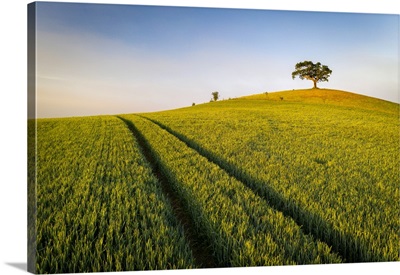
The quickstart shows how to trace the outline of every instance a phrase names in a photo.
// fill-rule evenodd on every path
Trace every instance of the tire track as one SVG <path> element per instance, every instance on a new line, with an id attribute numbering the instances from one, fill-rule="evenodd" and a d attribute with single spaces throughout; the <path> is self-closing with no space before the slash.
<path id="1" fill-rule="evenodd" d="M 153 150 L 148 143 L 146 139 L 142 134 L 135 126 L 132 122 L 122 117 L 118 116 L 116 117 L 125 123 L 140 146 L 140 150 L 151 167 L 154 175 L 155 175 L 160 183 L 163 192 L 170 202 L 175 216 L 180 224 L 183 226 L 185 237 L 188 241 L 197 265 L 201 268 L 211 268 L 218 267 L 216 261 L 213 257 L 213 252 L 209 249 L 211 245 L 199 237 L 196 231 L 194 222 L 182 202 L 182 201 L 173 189 L 166 176 L 164 175 L 160 166 L 155 159 Z"/>
<path id="2" fill-rule="evenodd" d="M 304 233 L 311 235 L 322 242 L 324 242 L 331 247 L 333 251 L 339 254 L 343 258 L 344 262 L 352 263 L 361 262 L 379 262 L 379 256 L 371 254 L 368 250 L 366 245 L 349 235 L 334 228 L 333 224 L 326 221 L 320 216 L 307 210 L 303 209 L 295 202 L 285 198 L 267 184 L 259 181 L 253 178 L 245 172 L 224 160 L 220 158 L 212 152 L 204 148 L 196 142 L 177 132 L 165 125 L 153 119 L 143 116 L 141 117 L 150 121 L 173 135 L 189 147 L 195 150 L 209 161 L 217 165 L 231 176 L 252 190 L 254 194 L 266 201 L 271 207 L 287 216 L 292 218 L 302 229 Z"/>

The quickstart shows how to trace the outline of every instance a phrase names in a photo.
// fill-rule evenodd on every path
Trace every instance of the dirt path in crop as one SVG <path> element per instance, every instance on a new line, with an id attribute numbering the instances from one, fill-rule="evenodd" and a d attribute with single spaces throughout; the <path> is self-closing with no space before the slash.
<path id="1" fill-rule="evenodd" d="M 365 244 L 349 235 L 335 228 L 332 223 L 324 219 L 316 213 L 303 208 L 294 201 L 284 197 L 270 186 L 267 182 L 261 182 L 244 171 L 214 154 L 196 142 L 188 138 L 182 134 L 155 120 L 142 116 L 144 118 L 159 126 L 183 142 L 189 147 L 195 150 L 209 161 L 217 165 L 231 176 L 252 190 L 253 193 L 263 199 L 274 209 L 293 219 L 302 229 L 304 233 L 310 235 L 331 247 L 333 251 L 339 254 L 344 262 L 354 263 L 359 262 L 370 262 L 371 258 L 368 255 L 368 250 Z"/>
<path id="2" fill-rule="evenodd" d="M 172 188 L 171 184 L 162 172 L 161 168 L 157 163 L 154 157 L 152 150 L 147 142 L 145 138 L 132 122 L 124 118 L 116 116 L 125 123 L 135 138 L 138 142 L 141 151 L 150 165 L 154 174 L 160 183 L 163 192 L 167 197 L 171 203 L 173 210 L 175 216 L 184 229 L 185 237 L 188 241 L 197 265 L 201 268 L 211 268 L 218 267 L 217 263 L 210 248 L 210 244 L 203 239 L 200 239 L 197 233 L 193 219 L 188 213 L 180 198 Z"/>

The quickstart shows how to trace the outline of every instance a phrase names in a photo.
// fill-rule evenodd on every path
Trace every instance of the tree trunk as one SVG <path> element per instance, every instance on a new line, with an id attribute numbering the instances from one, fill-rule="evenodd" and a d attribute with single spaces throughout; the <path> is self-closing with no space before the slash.
<path id="1" fill-rule="evenodd" d="M 317 85 L 317 81 L 315 80 L 313 80 L 314 86 L 313 88 L 317 89 L 318 88 Z"/>

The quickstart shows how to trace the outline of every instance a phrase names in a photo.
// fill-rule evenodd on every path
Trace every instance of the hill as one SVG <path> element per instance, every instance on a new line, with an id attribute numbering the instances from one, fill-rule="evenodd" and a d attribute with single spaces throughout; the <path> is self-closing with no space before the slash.
<path id="1" fill-rule="evenodd" d="M 266 93 L 256 94 L 240 97 L 237 99 L 262 100 L 277 101 L 296 102 L 326 104 L 349 107 L 355 107 L 365 109 L 374 110 L 392 113 L 399 113 L 399 106 L 398 104 L 380 99 L 340 90 L 328 89 L 311 89 L 290 90 Z"/>
<path id="2" fill-rule="evenodd" d="M 211 267 L 240 267 L 249 266 L 399 261 L 399 205 L 393 202 L 400 201 L 399 184 L 399 104 L 337 90 L 313 89 L 270 93 L 214 102 L 161 112 L 52 119 L 39 119 L 28 123 L 28 163 L 30 219 L 29 232 L 37 234 L 36 241 L 30 252 L 35 253 L 37 270 L 41 273 L 57 272 L 64 273 L 76 272 Z"/>
<path id="3" fill-rule="evenodd" d="M 214 102 L 168 111 L 140 115 L 148 119 L 227 172 L 273 206 L 286 217 L 290 217 L 307 233 L 326 243 L 347 262 L 391 261 L 398 260 L 398 220 L 394 220 L 400 209 L 389 202 L 399 200 L 398 184 L 399 180 L 398 166 L 399 162 L 399 104 L 344 91 L 321 89 L 309 89 L 261 94 Z"/>

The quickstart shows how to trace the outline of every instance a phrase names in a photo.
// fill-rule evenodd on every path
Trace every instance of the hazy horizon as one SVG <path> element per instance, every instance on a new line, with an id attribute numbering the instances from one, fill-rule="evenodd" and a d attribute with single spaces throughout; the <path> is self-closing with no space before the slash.
<path id="1" fill-rule="evenodd" d="M 146 112 L 173 109 L 208 102 L 213 91 L 219 91 L 220 97 L 225 99 L 252 94 L 285 90 L 311 88 L 313 82 L 299 79 L 292 80 L 291 74 L 297 62 L 309 60 L 327 65 L 333 72 L 328 82 L 319 83 L 320 88 L 344 90 L 399 103 L 398 80 L 399 15 L 350 13 L 283 11 L 216 8 L 197 8 L 154 6 L 64 3 L 37 2 L 37 117 L 59 117 Z"/>

